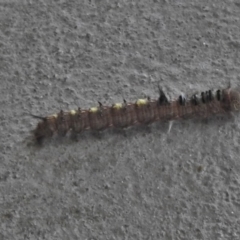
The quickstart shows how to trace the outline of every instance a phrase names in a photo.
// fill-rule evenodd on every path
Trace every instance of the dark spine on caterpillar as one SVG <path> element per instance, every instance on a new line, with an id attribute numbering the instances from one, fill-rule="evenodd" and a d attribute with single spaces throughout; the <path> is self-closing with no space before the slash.
<path id="1" fill-rule="evenodd" d="M 185 98 L 181 95 L 177 100 L 169 101 L 163 91 L 159 88 L 160 95 L 158 99 L 153 100 L 149 98 L 143 99 L 139 99 L 134 103 L 127 103 L 124 99 L 124 103 L 117 103 L 110 106 L 104 106 L 99 102 L 99 107 L 93 107 L 87 110 L 81 110 L 80 108 L 66 112 L 60 111 L 60 113 L 47 117 L 40 117 L 33 115 L 33 117 L 42 119 L 41 120 L 34 131 L 34 135 L 37 141 L 41 142 L 44 138 L 53 136 L 56 132 L 59 135 L 64 136 L 69 131 L 76 134 L 88 129 L 93 130 L 103 130 L 112 127 L 119 128 L 123 128 L 139 124 L 147 124 L 159 121 L 164 121 L 189 118 L 205 118 L 215 114 L 222 114 L 231 111 L 239 111 L 240 107 L 240 89 L 229 89 L 218 90 L 214 93 L 210 90 L 193 95 L 189 98 Z"/>

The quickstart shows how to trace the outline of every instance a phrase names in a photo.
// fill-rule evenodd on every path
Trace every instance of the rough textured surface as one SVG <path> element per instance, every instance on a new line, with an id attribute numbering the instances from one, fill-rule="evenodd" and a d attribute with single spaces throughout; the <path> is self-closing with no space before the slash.
<path id="1" fill-rule="evenodd" d="M 27 145 L 26 140 L 37 123 L 28 113 L 46 115 L 67 109 L 95 106 L 98 100 L 109 104 L 121 101 L 123 97 L 132 101 L 145 95 L 156 96 L 159 82 L 170 96 L 178 96 L 181 91 L 188 93 L 227 86 L 230 79 L 233 85 L 239 85 L 240 5 L 237 1 L 163 1 L 114 1 L 63 1 L 0 0 L 0 53 L 1 105 L 0 182 L 0 239 L 130 239 L 240 239 L 240 205 L 239 116 L 229 120 L 214 119 L 207 123 L 191 121 L 174 124 L 169 134 L 167 124 L 131 129 L 121 132 L 106 131 L 98 135 L 84 134 L 78 144 L 67 139 L 50 142 L 40 149 Z"/>

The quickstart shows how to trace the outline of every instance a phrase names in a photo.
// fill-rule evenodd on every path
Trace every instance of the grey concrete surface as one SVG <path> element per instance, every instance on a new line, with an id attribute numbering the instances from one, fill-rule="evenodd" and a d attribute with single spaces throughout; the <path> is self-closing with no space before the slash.
<path id="1" fill-rule="evenodd" d="M 37 122 L 29 114 L 49 115 L 57 112 L 61 109 L 88 108 L 96 105 L 98 100 L 107 105 L 125 99 L 132 101 L 146 95 L 158 97 L 157 87 L 160 83 L 171 98 L 176 97 L 182 92 L 189 93 L 205 90 L 226 87 L 231 79 L 232 86 L 239 86 L 240 12 L 240 1 L 206 0 L 181 1 L 161 0 L 110 1 L 104 0 L 60 1 L 42 0 L 0 0 L 0 122 L 0 240 L 39 239 L 79 239 L 83 240 L 138 239 L 168 239 L 223 239 L 240 240 L 240 205 L 239 116 L 229 119 L 214 118 L 208 122 L 196 121 L 175 122 L 169 134 L 167 124 L 154 124 L 148 127 L 129 129 L 124 132 L 106 131 L 98 135 L 89 133 L 83 134 L 77 143 L 67 138 L 49 141 L 41 148 L 35 148 L 27 143 Z"/>

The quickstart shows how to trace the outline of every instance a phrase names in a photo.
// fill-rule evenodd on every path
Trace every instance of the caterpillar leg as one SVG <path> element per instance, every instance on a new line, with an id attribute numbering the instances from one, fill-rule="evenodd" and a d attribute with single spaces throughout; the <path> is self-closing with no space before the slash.
<path id="1" fill-rule="evenodd" d="M 174 121 L 172 120 L 173 121 L 169 121 L 169 126 L 167 134 L 168 133 L 169 134 L 172 128 L 173 124 Z"/>
<path id="2" fill-rule="evenodd" d="M 70 138 L 72 141 L 77 142 L 79 141 L 79 138 L 77 133 L 72 131 L 71 130 Z"/>

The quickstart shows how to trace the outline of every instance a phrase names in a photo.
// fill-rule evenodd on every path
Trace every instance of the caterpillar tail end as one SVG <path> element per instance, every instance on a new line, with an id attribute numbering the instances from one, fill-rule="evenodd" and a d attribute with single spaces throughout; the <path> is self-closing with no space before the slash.
<path id="1" fill-rule="evenodd" d="M 228 93 L 228 95 L 227 93 L 229 104 L 230 102 L 231 111 L 238 112 L 236 111 L 240 111 L 240 88 L 230 89 L 232 88 L 228 89 L 227 88 Z"/>

